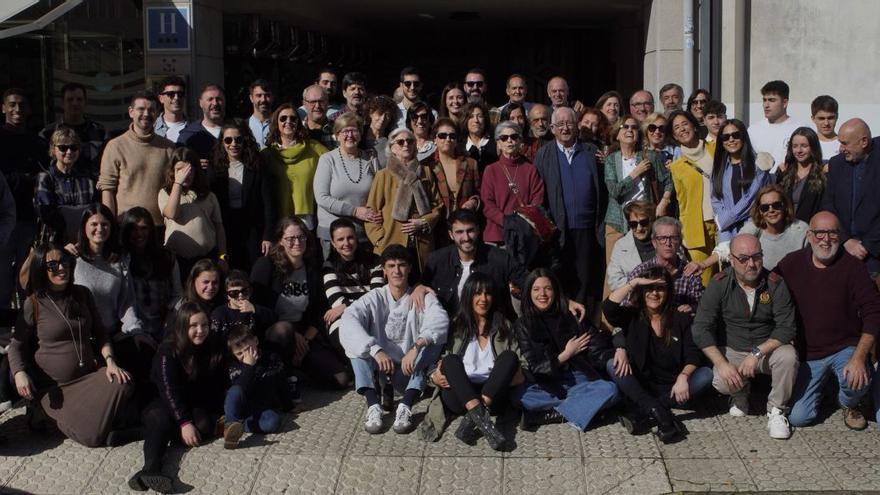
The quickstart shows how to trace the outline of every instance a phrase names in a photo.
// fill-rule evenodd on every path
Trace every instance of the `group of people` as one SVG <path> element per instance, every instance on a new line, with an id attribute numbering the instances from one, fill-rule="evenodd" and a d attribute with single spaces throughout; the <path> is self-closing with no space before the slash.
<path id="1" fill-rule="evenodd" d="M 366 400 L 365 430 L 376 435 L 384 431 L 383 415 L 393 413 L 393 431 L 436 441 L 454 416 L 464 416 L 454 436 L 471 445 L 483 437 L 493 450 L 510 448 L 510 437 L 492 416 L 521 413 L 521 428 L 566 422 L 582 432 L 600 415 L 615 415 L 632 435 L 652 430 L 664 442 L 678 441 L 688 433 L 672 409 L 696 407 L 711 388 L 728 398 L 730 416 L 753 413 L 751 383 L 758 374 L 771 376 L 766 405 L 768 435 L 779 440 L 817 420 L 832 375 L 846 426 L 858 430 L 868 427 L 861 402 L 873 385 L 875 405 L 880 399 L 874 361 L 880 313 L 880 200 L 868 192 L 880 186 L 879 142 L 860 118 L 837 127 L 838 103 L 830 96 L 818 96 L 811 105 L 815 130 L 786 115 L 790 87 L 778 80 L 762 87 L 764 119 L 750 126 L 726 115 L 726 107 L 701 88 L 686 101 L 679 85 L 660 88 L 661 110 L 648 90 L 636 91 L 627 102 L 615 90 L 603 94 L 592 108 L 571 99 L 564 77 L 547 82 L 547 104 L 527 102 L 527 79 L 516 73 L 505 82 L 509 101 L 496 107 L 486 102 L 487 74 L 478 68 L 444 87 L 439 103 L 423 101 L 421 73 L 407 66 L 392 97 L 370 93 L 364 73 L 346 73 L 339 84 L 345 103 L 334 105 L 338 74 L 327 68 L 303 91 L 302 103 L 277 103 L 270 83 L 256 79 L 248 90 L 254 113 L 243 119 L 227 119 L 224 88 L 208 83 L 197 96 L 201 119 L 186 117 L 186 81 L 172 76 L 129 99 L 130 128 L 108 141 L 104 128 L 84 115 L 87 88 L 72 82 L 60 90 L 64 118 L 31 135 L 28 95 L 15 87 L 4 92 L 0 189 L 0 305 L 16 317 L 0 392 L 0 409 L 26 398 L 28 426 L 38 431 L 53 422 L 65 435 L 89 447 L 144 439 L 144 465 L 129 481 L 131 489 L 169 491 L 172 482 L 160 469 L 170 441 L 193 447 L 216 435 L 234 449 L 244 434 L 278 432 L 285 412 L 295 410 L 305 380 L 314 387 L 355 390 Z M 426 418 L 414 426 L 412 407 L 422 397 L 430 401 Z"/>

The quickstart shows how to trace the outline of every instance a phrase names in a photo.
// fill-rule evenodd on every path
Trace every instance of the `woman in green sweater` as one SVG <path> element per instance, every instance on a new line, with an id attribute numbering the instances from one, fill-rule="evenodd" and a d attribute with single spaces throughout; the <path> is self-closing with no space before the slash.
<path id="1" fill-rule="evenodd" d="M 272 115 L 269 132 L 266 141 L 267 147 L 261 152 L 270 174 L 276 180 L 278 193 L 276 203 L 278 207 L 279 218 L 291 215 L 295 215 L 303 219 L 310 230 L 314 230 L 316 226 L 316 205 L 313 186 L 313 180 L 320 156 L 328 151 L 326 147 L 308 137 L 308 131 L 300 119 L 294 106 L 288 103 L 278 107 Z"/>

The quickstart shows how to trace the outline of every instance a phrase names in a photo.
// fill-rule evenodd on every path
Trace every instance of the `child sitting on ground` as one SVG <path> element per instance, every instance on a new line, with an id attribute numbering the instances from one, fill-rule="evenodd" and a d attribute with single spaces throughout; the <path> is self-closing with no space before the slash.
<path id="1" fill-rule="evenodd" d="M 257 433 L 273 433 L 280 430 L 282 417 L 280 410 L 291 410 L 293 405 L 284 374 L 284 363 L 277 354 L 260 348 L 258 339 L 247 325 L 235 325 L 229 331 L 227 339 L 228 348 L 233 356 L 229 369 L 229 377 L 232 384 L 226 394 L 224 409 L 225 414 L 224 447 L 228 449 L 236 449 L 244 432 Z"/>
<path id="2" fill-rule="evenodd" d="M 238 270 L 231 270 L 226 278 L 225 284 L 226 294 L 226 304 L 215 308 L 211 314 L 211 324 L 212 330 L 225 338 L 233 326 L 243 324 L 249 327 L 254 335 L 261 339 L 266 329 L 277 320 L 273 311 L 265 307 L 253 304 L 250 300 L 252 289 L 248 276 L 245 272 Z"/>

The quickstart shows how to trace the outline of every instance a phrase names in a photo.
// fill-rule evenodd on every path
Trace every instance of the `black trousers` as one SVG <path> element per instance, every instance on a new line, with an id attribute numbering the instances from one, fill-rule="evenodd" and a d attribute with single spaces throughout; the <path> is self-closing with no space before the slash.
<path id="1" fill-rule="evenodd" d="M 171 412 L 162 399 L 158 398 L 148 404 L 142 414 L 144 437 L 144 471 L 161 471 L 163 457 L 170 442 L 180 440 L 180 427 L 174 419 Z M 193 424 L 197 429 L 202 440 L 210 439 L 214 434 L 217 420 L 220 416 L 220 412 L 213 412 L 203 408 L 196 407 L 192 409 Z"/>
<path id="2" fill-rule="evenodd" d="M 505 397 L 510 387 L 510 383 L 519 368 L 519 362 L 515 353 L 508 350 L 501 353 L 497 356 L 492 370 L 487 381 L 481 384 L 477 384 L 470 381 L 464 369 L 462 358 L 455 354 L 450 354 L 443 358 L 441 370 L 450 386 L 448 389 L 441 389 L 440 396 L 443 403 L 450 412 L 461 415 L 466 412 L 465 404 L 484 395 L 492 400 L 492 406 L 499 404 Z"/>
<path id="3" fill-rule="evenodd" d="M 601 299 L 602 285 L 604 274 L 604 253 L 597 242 L 595 229 L 568 229 L 566 233 L 565 245 L 561 248 L 561 255 L 556 268 L 557 275 L 560 279 L 567 294 L 571 299 L 585 305 L 589 298 Z"/>
<path id="4" fill-rule="evenodd" d="M 309 349 L 304 357 L 300 367 L 314 380 L 321 385 L 330 388 L 343 388 L 346 384 L 339 383 L 335 375 L 347 370 L 343 359 L 325 335 L 319 335 L 309 343 Z M 294 332 L 303 333 L 307 327 L 301 323 L 285 322 L 278 322 L 266 330 L 265 340 L 268 345 L 281 356 L 288 368 L 289 375 L 294 367 L 292 360 L 296 349 Z"/>

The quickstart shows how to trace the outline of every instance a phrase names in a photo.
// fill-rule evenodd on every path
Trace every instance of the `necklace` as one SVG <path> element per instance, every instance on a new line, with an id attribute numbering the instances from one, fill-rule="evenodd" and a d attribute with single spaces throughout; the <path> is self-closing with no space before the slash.
<path id="1" fill-rule="evenodd" d="M 82 323 L 78 321 L 79 325 L 79 347 L 78 351 L 76 345 L 77 345 L 71 322 L 64 314 L 52 298 L 51 296 L 47 295 L 47 299 L 51 302 L 54 308 L 62 318 L 69 328 L 71 338 L 74 344 L 74 350 L 78 360 L 78 364 L 80 368 L 84 368 L 82 329 Z"/>
<path id="2" fill-rule="evenodd" d="M 359 172 L 357 180 L 354 180 L 347 170 L 346 162 L 344 158 L 340 148 L 337 148 L 338 154 L 340 158 L 343 168 L 345 174 L 351 182 L 355 184 L 359 184 L 363 178 L 364 172 L 364 166 L 363 168 L 364 160 L 360 157 L 360 153 L 358 153 L 357 162 L 358 160 L 358 170 Z"/>

